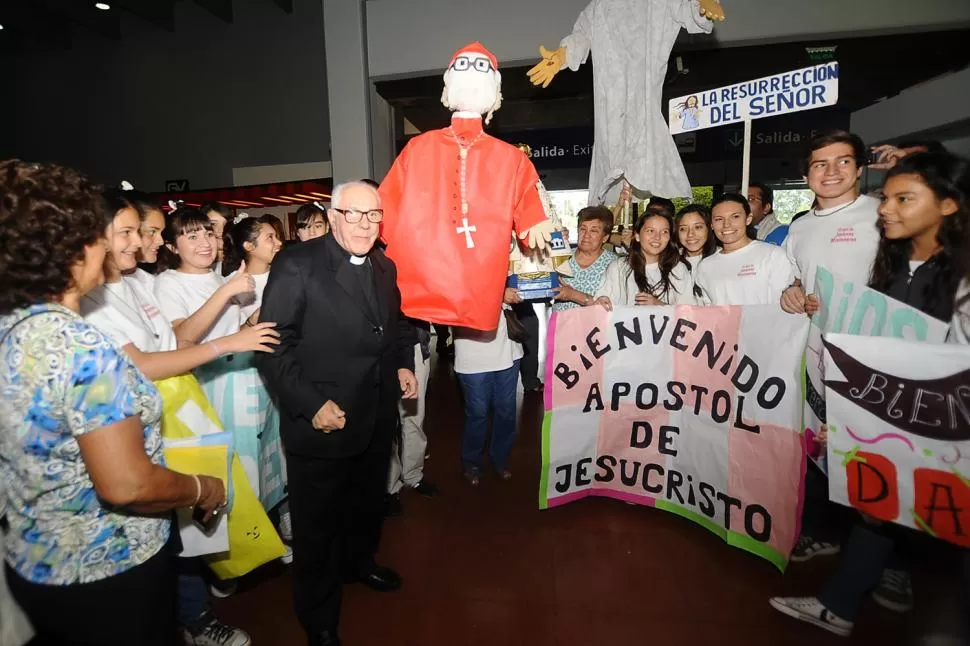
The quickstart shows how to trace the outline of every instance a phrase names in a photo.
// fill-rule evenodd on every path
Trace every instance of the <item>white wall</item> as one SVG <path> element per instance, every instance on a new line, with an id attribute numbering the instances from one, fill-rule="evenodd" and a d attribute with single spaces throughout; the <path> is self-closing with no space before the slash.
<path id="1" fill-rule="evenodd" d="M 930 134 L 943 133 L 956 124 L 970 121 L 970 67 L 958 72 L 945 75 L 910 88 L 889 99 L 869 106 L 852 114 L 851 129 L 862 137 L 864 141 L 873 143 L 906 137 L 916 134 Z M 961 134 L 947 133 L 958 140 Z"/>
<path id="2" fill-rule="evenodd" d="M 284 13 L 270 0 L 234 0 L 234 24 L 220 21 L 193 2 L 176 2 L 174 34 L 122 13 L 122 41 L 102 40 L 78 28 L 71 51 L 29 55 L 0 61 L 4 74 L 3 103 L 13 102 L 11 117 L 17 132 L 0 132 L 0 156 L 14 155 L 33 160 L 56 161 L 78 167 L 104 181 L 130 180 L 139 189 L 162 192 L 165 179 L 189 179 L 192 190 L 233 185 L 233 168 L 330 161 L 323 13 L 320 0 L 295 0 L 293 14 Z"/>
<path id="3" fill-rule="evenodd" d="M 505 64 L 521 64 L 538 58 L 538 45 L 557 46 L 561 38 L 569 33 L 576 19 L 590 0 L 366 0 L 370 78 L 442 71 L 454 51 L 470 41 L 480 40 Z M 970 23 L 970 2 L 965 0 L 777 0 L 732 0 L 725 3 L 728 19 L 715 27 L 716 40 L 722 45 L 733 46 L 828 37 L 956 28 Z"/>

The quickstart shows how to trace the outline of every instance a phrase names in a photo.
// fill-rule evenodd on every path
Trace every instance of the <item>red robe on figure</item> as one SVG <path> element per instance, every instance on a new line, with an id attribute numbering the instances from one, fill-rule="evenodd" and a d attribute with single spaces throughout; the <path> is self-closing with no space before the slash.
<path id="1" fill-rule="evenodd" d="M 384 211 L 383 236 L 387 244 L 387 255 L 396 263 L 404 313 L 412 318 L 448 325 L 491 331 L 498 326 L 508 269 L 510 235 L 513 230 L 519 235 L 546 219 L 537 188 L 538 176 L 533 164 L 520 149 L 484 133 L 481 119 L 454 116 L 451 127 L 427 132 L 410 140 L 381 184 L 380 191 Z M 465 200 L 467 213 L 462 212 L 461 148 L 466 148 Z"/>

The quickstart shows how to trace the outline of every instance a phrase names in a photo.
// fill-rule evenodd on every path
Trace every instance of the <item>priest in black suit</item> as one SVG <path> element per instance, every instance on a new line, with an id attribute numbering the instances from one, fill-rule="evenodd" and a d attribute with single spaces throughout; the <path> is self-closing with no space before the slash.
<path id="1" fill-rule="evenodd" d="M 284 249 L 275 258 L 262 301 L 260 321 L 274 321 L 281 340 L 275 351 L 258 358 L 258 369 L 281 408 L 281 434 L 286 453 L 289 499 L 293 528 L 293 573 L 295 610 L 313 646 L 339 646 L 337 630 L 343 582 L 360 582 L 382 591 L 398 590 L 402 581 L 394 571 L 374 563 L 383 517 L 383 498 L 393 437 L 398 427 L 398 400 L 417 396 L 412 353 L 417 336 L 400 312 L 401 303 L 394 264 L 374 247 L 383 215 L 377 190 L 363 182 L 351 182 L 334 188 L 329 215 L 331 234 Z"/>

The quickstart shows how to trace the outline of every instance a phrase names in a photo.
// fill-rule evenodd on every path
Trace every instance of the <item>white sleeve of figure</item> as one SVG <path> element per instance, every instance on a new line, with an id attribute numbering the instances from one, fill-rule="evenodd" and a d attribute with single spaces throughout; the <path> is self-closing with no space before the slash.
<path id="1" fill-rule="evenodd" d="M 552 202 L 541 180 L 537 181 L 537 187 L 542 205 L 548 219 L 552 222 L 554 227 L 558 229 L 563 226 L 556 211 L 555 206 Z"/>
<path id="2" fill-rule="evenodd" d="M 713 22 L 700 14 L 700 8 L 698 0 L 666 0 L 673 5 L 673 17 L 675 21 L 689 33 L 711 33 L 713 26 Z"/>
<path id="3" fill-rule="evenodd" d="M 576 20 L 571 34 L 562 39 L 559 45 L 567 48 L 565 65 L 572 71 L 577 71 L 579 67 L 587 61 L 592 45 L 593 23 L 595 7 L 600 0 L 592 0 Z"/>

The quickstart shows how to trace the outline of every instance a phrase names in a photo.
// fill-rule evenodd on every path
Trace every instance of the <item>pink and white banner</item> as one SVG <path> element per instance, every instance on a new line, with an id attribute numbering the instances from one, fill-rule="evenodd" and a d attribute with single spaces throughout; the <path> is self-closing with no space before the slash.
<path id="1" fill-rule="evenodd" d="M 599 307 L 578 308 L 553 315 L 548 336 L 540 508 L 556 507 L 594 494 L 661 508 L 685 517 L 719 535 L 730 544 L 764 557 L 783 570 L 798 534 L 806 454 L 800 434 L 802 396 L 800 367 L 809 329 L 808 317 L 784 314 L 777 306 L 707 307 L 625 307 L 610 313 Z"/>

